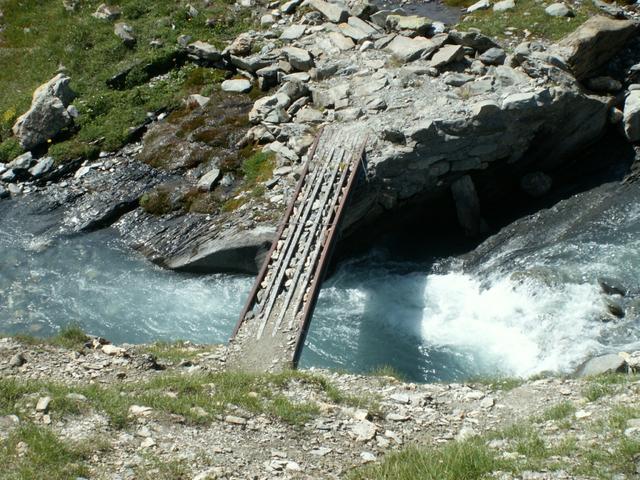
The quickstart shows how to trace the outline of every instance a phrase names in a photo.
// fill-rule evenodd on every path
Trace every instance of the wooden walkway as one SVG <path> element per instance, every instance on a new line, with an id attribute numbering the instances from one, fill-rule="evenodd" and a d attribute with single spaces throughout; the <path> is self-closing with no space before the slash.
<path id="1" fill-rule="evenodd" d="M 276 371 L 297 366 L 324 274 L 328 265 L 346 203 L 362 162 L 366 140 L 363 135 L 336 127 L 326 127 L 318 135 L 308 154 L 309 160 L 305 166 L 277 233 L 276 238 L 255 281 L 254 286 L 230 341 L 229 367 L 249 371 Z"/>

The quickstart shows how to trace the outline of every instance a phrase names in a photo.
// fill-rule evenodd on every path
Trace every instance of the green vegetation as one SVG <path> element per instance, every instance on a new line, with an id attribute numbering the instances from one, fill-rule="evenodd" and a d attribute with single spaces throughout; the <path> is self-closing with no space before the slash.
<path id="1" fill-rule="evenodd" d="M 576 411 L 576 407 L 572 403 L 568 401 L 564 401 L 550 408 L 543 413 L 542 419 L 546 421 L 554 421 L 563 420 L 567 418 L 572 416 Z"/>
<path id="2" fill-rule="evenodd" d="M 30 423 L 25 423 L 12 432 L 6 440 L 0 440 L 0 465 L 2 465 L 2 478 L 9 480 L 20 480 L 24 479 L 35 480 L 65 480 L 78 477 L 87 477 L 89 472 L 83 463 L 89 456 L 98 451 L 109 447 L 98 441 L 86 441 L 81 444 L 67 441 L 63 442 L 47 428 L 36 426 Z"/>
<path id="3" fill-rule="evenodd" d="M 392 366 L 388 365 L 380 365 L 370 370 L 367 374 L 371 376 L 392 378 L 399 381 L 403 381 L 407 378 L 399 371 Z"/>
<path id="4" fill-rule="evenodd" d="M 587 20 L 591 16 L 597 13 L 597 9 L 589 2 L 578 3 L 570 5 L 576 16 L 571 18 L 553 17 L 545 13 L 545 4 L 539 3 L 534 0 L 518 0 L 513 9 L 503 12 L 495 12 L 491 9 L 479 11 L 470 14 L 465 21 L 458 24 L 461 29 L 477 28 L 486 35 L 503 38 L 509 35 L 505 34 L 510 28 L 514 34 L 521 35 L 526 29 L 530 34 L 527 39 L 541 38 L 551 40 L 557 40 L 571 32 Z M 446 3 L 455 6 L 468 6 L 476 2 L 472 0 L 446 0 Z"/>
<path id="5" fill-rule="evenodd" d="M 300 425 L 317 415 L 320 409 L 314 402 L 296 402 L 281 392 L 296 383 L 312 388 L 325 395 L 328 400 L 353 406 L 368 407 L 363 398 L 356 398 L 343 394 L 323 377 L 296 371 L 288 371 L 283 373 L 262 375 L 233 372 L 224 372 L 192 375 L 170 374 L 161 375 L 146 382 L 126 383 L 109 386 L 90 385 L 73 387 L 45 381 L 20 381 L 8 378 L 0 378 L 0 414 L 18 413 L 29 409 L 28 405 L 38 396 L 49 395 L 52 399 L 50 412 L 53 417 L 79 413 L 88 409 L 95 409 L 107 415 L 113 428 L 122 428 L 130 422 L 129 409 L 132 405 L 150 406 L 156 413 L 179 415 L 192 424 L 207 423 L 213 421 L 216 415 L 241 411 L 257 414 L 264 414 L 293 425 Z M 79 401 L 73 396 L 69 397 L 69 393 L 82 394 L 87 401 Z"/>
<path id="6" fill-rule="evenodd" d="M 222 210 L 226 212 L 234 211 L 244 204 L 251 198 L 261 198 L 265 192 L 265 187 L 259 183 L 271 179 L 275 165 L 275 154 L 272 152 L 263 152 L 259 151 L 252 154 L 243 161 L 241 169 L 244 179 L 243 186 L 240 194 L 226 201 L 222 206 Z"/>
<path id="7" fill-rule="evenodd" d="M 614 394 L 616 392 L 621 390 L 623 386 L 638 380 L 638 375 L 634 374 L 630 375 L 625 374 L 611 373 L 590 377 L 589 382 L 582 392 L 583 396 L 592 402 L 597 400 L 602 397 Z"/>
<path id="8" fill-rule="evenodd" d="M 164 188 L 157 188 L 143 194 L 139 201 L 140 206 L 147 212 L 156 215 L 160 215 L 168 213 L 173 209 L 172 206 L 170 196 L 170 191 Z"/>
<path id="9" fill-rule="evenodd" d="M 471 480 L 483 478 L 492 471 L 501 469 L 501 463 L 479 438 L 460 442 L 450 442 L 443 446 L 429 450 L 413 446 L 396 453 L 386 456 L 382 464 L 355 470 L 349 478 L 353 480 L 377 479 L 410 480 L 418 479 L 425 480 Z"/>
<path id="10" fill-rule="evenodd" d="M 203 353 L 210 352 L 216 348 L 216 346 L 194 346 L 184 341 L 179 340 L 174 342 L 156 342 L 150 345 L 146 345 L 138 349 L 142 352 L 150 354 L 160 361 L 176 363 L 185 360 L 193 360 L 198 357 L 199 354 Z"/>
<path id="11" fill-rule="evenodd" d="M 58 346 L 70 349 L 78 349 L 82 348 L 89 338 L 79 325 L 75 324 L 69 324 L 68 326 L 62 327 L 58 333 L 51 337 L 45 338 L 38 337 L 26 334 L 18 334 L 13 336 L 19 341 L 25 344 L 32 345 L 51 345 Z"/>
<path id="12" fill-rule="evenodd" d="M 20 145 L 17 139 L 13 138 L 8 138 L 0 143 L 0 163 L 7 163 L 24 152 Z"/>
<path id="13" fill-rule="evenodd" d="M 187 13 L 188 0 L 158 0 L 146 3 L 135 0 L 123 0 L 117 4 L 123 9 L 120 19 L 132 26 L 138 40 L 134 48 L 127 48 L 113 32 L 114 22 L 95 18 L 91 16 L 102 2 L 98 0 L 79 1 L 76 11 L 66 11 L 62 2 L 41 0 L 4 0 L 2 4 L 4 28 L 0 34 L 0 90 L 4 93 L 0 98 L 0 157 L 16 154 L 15 143 L 6 144 L 11 128 L 17 117 L 28 109 L 34 89 L 51 78 L 63 67 L 72 80 L 70 84 L 79 97 L 74 102 L 80 113 L 75 130 L 64 135 L 69 139 L 52 146 L 51 153 L 60 161 L 79 155 L 92 156 L 97 149 L 113 150 L 127 140 L 131 127 L 141 124 L 149 112 L 176 106 L 181 98 L 190 93 L 209 93 L 222 78 L 219 71 L 208 71 L 192 65 L 181 66 L 176 51 L 178 35 L 191 35 L 194 40 L 206 41 L 219 47 L 250 26 L 248 10 L 235 11 L 233 0 L 215 0 L 192 19 Z M 108 88 L 106 80 L 128 69 L 128 73 L 119 89 Z M 169 73 L 151 82 L 149 77 L 176 66 Z M 207 18 L 216 18 L 215 27 L 205 25 Z"/>

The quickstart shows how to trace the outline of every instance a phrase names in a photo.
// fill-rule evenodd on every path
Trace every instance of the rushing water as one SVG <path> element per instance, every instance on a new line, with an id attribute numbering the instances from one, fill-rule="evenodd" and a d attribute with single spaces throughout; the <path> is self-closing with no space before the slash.
<path id="1" fill-rule="evenodd" d="M 568 371 L 591 354 L 640 347 L 636 300 L 626 300 L 627 317 L 609 322 L 596 279 L 600 275 L 615 276 L 634 289 L 640 272 L 640 207 L 631 203 L 623 208 L 603 209 L 596 220 L 590 219 L 587 228 L 544 237 L 510 235 L 473 270 L 463 274 L 458 261 L 442 261 L 426 256 L 400 257 L 394 250 L 379 246 L 362 255 L 343 262 L 323 287 L 301 361 L 302 365 L 363 371 L 388 364 L 414 380 L 451 380 L 483 375 L 528 375 L 547 370 Z M 52 240 L 40 233 L 42 218 L 12 215 L 12 203 L 0 204 L 0 331 L 50 334 L 69 322 L 80 324 L 85 330 L 120 343 L 186 339 L 201 343 L 227 341 L 252 282 L 251 277 L 228 275 L 195 276 L 163 271 L 124 247 L 110 230 Z M 550 233 L 554 226 L 544 225 Z"/>

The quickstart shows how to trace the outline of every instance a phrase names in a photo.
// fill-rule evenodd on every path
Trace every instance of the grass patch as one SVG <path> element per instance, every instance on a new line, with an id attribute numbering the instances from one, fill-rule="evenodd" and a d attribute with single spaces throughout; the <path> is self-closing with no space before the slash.
<path id="1" fill-rule="evenodd" d="M 222 211 L 227 212 L 235 211 L 252 198 L 257 199 L 262 198 L 266 192 L 266 188 L 259 183 L 269 180 L 272 176 L 275 165 L 275 154 L 272 152 L 256 152 L 247 156 L 242 163 L 241 170 L 244 177 L 242 188 L 238 195 L 225 201 L 221 207 Z"/>
<path id="2" fill-rule="evenodd" d="M 48 429 L 36 426 L 29 423 L 18 428 L 9 435 L 8 439 L 0 442 L 0 465 L 2 465 L 2 479 L 65 480 L 78 477 L 88 477 L 89 471 L 84 462 L 95 448 L 88 447 L 93 442 L 87 442 L 82 446 L 62 441 Z"/>
<path id="3" fill-rule="evenodd" d="M 88 0 L 81 2 L 75 12 L 66 11 L 61 2 L 37 0 L 6 0 L 1 3 L 4 17 L 0 40 L 0 92 L 0 143 L 11 137 L 11 128 L 17 117 L 28 109 L 34 89 L 53 77 L 62 64 L 71 79 L 71 86 L 79 96 L 74 102 L 80 113 L 76 123 L 77 135 L 73 138 L 85 147 L 94 146 L 104 150 L 116 149 L 129 138 L 130 128 L 144 121 L 148 112 L 174 106 L 187 94 L 200 92 L 223 79 L 219 71 L 205 71 L 191 65 L 181 67 L 174 63 L 178 36 L 185 35 L 222 47 L 226 42 L 252 26 L 249 9 L 237 9 L 232 0 L 214 0 L 193 19 L 186 15 L 188 0 L 157 0 L 150 3 L 128 0 L 119 1 L 123 14 L 119 20 L 131 25 L 137 38 L 136 48 L 126 48 L 113 32 L 114 23 L 91 17 L 102 0 Z M 92 152 L 65 142 L 64 146 L 52 148 L 51 153 L 59 160 L 65 160 L 78 153 Z M 107 87 L 107 80 L 129 69 L 121 89 L 116 90 Z M 152 76 L 177 66 L 161 78 L 148 81 Z M 216 24 L 213 28 L 206 25 L 206 18 L 216 18 Z M 149 44 L 153 39 L 161 42 L 160 49 Z"/>
<path id="4" fill-rule="evenodd" d="M 51 345 L 58 346 L 70 349 L 81 349 L 89 339 L 87 335 L 79 325 L 75 324 L 69 324 L 69 325 L 62 327 L 58 333 L 48 338 L 43 338 L 28 334 L 19 334 L 13 335 L 13 338 L 22 343 L 28 345 Z"/>
<path id="5" fill-rule="evenodd" d="M 547 421 L 554 421 L 563 420 L 568 418 L 572 416 L 575 412 L 576 408 L 572 403 L 568 401 L 564 401 L 548 409 L 543 413 L 542 420 Z"/>
<path id="6" fill-rule="evenodd" d="M 7 163 L 9 162 L 24 152 L 17 139 L 13 138 L 8 138 L 0 143 L 0 163 Z"/>
<path id="7" fill-rule="evenodd" d="M 405 480 L 471 480 L 484 478 L 488 474 L 502 467 L 502 462 L 496 458 L 495 454 L 486 447 L 481 439 L 473 439 L 462 442 L 451 442 L 441 447 L 429 450 L 413 446 L 387 456 L 381 464 L 355 470 L 348 478 L 352 480 L 384 479 Z"/>
<path id="8" fill-rule="evenodd" d="M 172 211 L 171 196 L 169 191 L 165 188 L 157 188 L 143 194 L 140 199 L 139 202 L 140 207 L 148 213 L 155 215 L 161 215 L 166 214 Z"/>
<path id="9" fill-rule="evenodd" d="M 590 401 L 593 402 L 603 397 L 612 395 L 620 391 L 623 386 L 638 380 L 638 375 L 634 374 L 614 373 L 610 373 L 601 375 L 590 377 L 589 382 L 582 391 L 582 395 Z"/>
<path id="10" fill-rule="evenodd" d="M 0 378 L 0 413 L 18 413 L 25 409 L 30 411 L 33 406 L 27 407 L 39 396 L 48 395 L 52 397 L 50 413 L 55 418 L 92 409 L 102 412 L 108 417 L 112 426 L 116 428 L 124 428 L 132 419 L 128 416 L 129 407 L 136 405 L 148 406 L 158 413 L 180 415 L 190 424 L 210 423 L 218 415 L 239 410 L 253 414 L 264 414 L 289 424 L 300 425 L 317 415 L 320 409 L 314 402 L 297 402 L 285 395 L 284 391 L 294 382 L 313 387 L 324 393 L 329 400 L 338 403 L 362 405 L 362 399 L 357 400 L 341 392 L 323 377 L 295 371 L 263 375 L 233 372 L 225 372 L 191 375 L 169 374 L 161 375 L 146 382 L 124 383 L 108 386 L 90 385 L 71 387 L 51 382 L 35 381 L 22 381 Z M 70 392 L 85 395 L 87 400 L 81 403 L 67 396 Z"/>
<path id="11" fill-rule="evenodd" d="M 465 21 L 458 24 L 461 29 L 477 28 L 485 35 L 501 38 L 506 37 L 505 32 L 509 28 L 515 28 L 514 32 L 519 34 L 527 29 L 531 34 L 528 39 L 538 38 L 552 40 L 558 40 L 576 29 L 590 17 L 599 12 L 590 2 L 574 4 L 571 7 L 575 14 L 573 18 L 553 17 L 545 13 L 545 5 L 534 0 L 519 0 L 513 9 L 503 12 L 493 12 L 492 9 L 477 11 L 467 16 Z M 455 2 L 460 6 L 467 6 L 467 0 L 447 0 L 447 2 Z"/>
<path id="12" fill-rule="evenodd" d="M 370 370 L 367 375 L 378 377 L 387 377 L 392 378 L 399 381 L 403 381 L 407 379 L 402 373 L 390 365 L 380 365 Z"/>
<path id="13" fill-rule="evenodd" d="M 178 363 L 183 360 L 192 360 L 198 357 L 199 354 L 212 351 L 216 347 L 196 347 L 182 340 L 179 340 L 174 342 L 168 342 L 160 341 L 143 347 L 139 350 L 152 355 L 159 360 L 167 362 Z"/>

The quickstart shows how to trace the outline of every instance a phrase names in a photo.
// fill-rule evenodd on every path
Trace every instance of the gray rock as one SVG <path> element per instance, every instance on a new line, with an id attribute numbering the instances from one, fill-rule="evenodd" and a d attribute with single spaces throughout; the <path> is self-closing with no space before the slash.
<path id="1" fill-rule="evenodd" d="M 374 2 L 370 0 L 352 0 L 349 2 L 349 12 L 352 16 L 367 19 L 378 11 L 378 8 Z"/>
<path id="2" fill-rule="evenodd" d="M 252 85 L 250 81 L 246 79 L 232 79 L 223 81 L 221 85 L 221 89 L 226 92 L 241 93 L 247 93 L 252 90 Z"/>
<path id="3" fill-rule="evenodd" d="M 474 49 L 481 53 L 491 48 L 500 48 L 500 46 L 491 38 L 478 32 L 472 31 L 465 32 L 453 30 L 449 34 L 449 38 L 453 43 L 473 48 Z"/>
<path id="4" fill-rule="evenodd" d="M 285 109 L 290 103 L 290 99 L 285 95 L 273 95 L 258 99 L 255 103 L 249 115 L 250 122 L 256 124 L 262 121 L 269 123 L 281 123 L 289 121 L 290 117 L 287 113 Z"/>
<path id="5" fill-rule="evenodd" d="M 629 290 L 624 286 L 620 280 L 614 278 L 608 277 L 598 277 L 597 281 L 601 289 L 605 294 L 610 295 L 615 295 L 626 296 Z"/>
<path id="6" fill-rule="evenodd" d="M 103 3 L 100 5 L 92 15 L 93 17 L 98 19 L 111 21 L 115 20 L 120 17 L 121 13 L 121 9 L 114 5 L 107 5 Z"/>
<path id="7" fill-rule="evenodd" d="M 625 312 L 624 308 L 622 304 L 618 299 L 614 298 L 605 297 L 602 299 L 608 312 L 612 315 L 618 318 L 622 318 L 625 316 Z"/>
<path id="8" fill-rule="evenodd" d="M 52 157 L 43 157 L 37 161 L 36 165 L 29 169 L 29 173 L 35 178 L 37 178 L 48 172 L 52 169 L 54 165 L 54 161 Z"/>
<path id="9" fill-rule="evenodd" d="M 268 27 L 274 24 L 275 24 L 276 21 L 273 15 L 269 14 L 264 14 L 260 19 L 260 25 L 264 27 Z"/>
<path id="10" fill-rule="evenodd" d="M 25 364 L 26 360 L 23 354 L 21 353 L 17 353 L 10 359 L 9 363 L 10 367 L 16 368 L 21 366 Z"/>
<path id="11" fill-rule="evenodd" d="M 523 110 L 532 109 L 537 107 L 537 95 L 533 91 L 528 93 L 518 93 L 512 94 L 508 96 L 503 100 L 502 107 L 505 110 Z"/>
<path id="12" fill-rule="evenodd" d="M 302 0 L 291 0 L 286 2 L 279 7 L 280 11 L 285 14 L 290 14 L 294 13 L 297 8 L 302 2 Z"/>
<path id="13" fill-rule="evenodd" d="M 31 152 L 27 152 L 17 157 L 7 164 L 6 167 L 11 169 L 26 170 L 30 168 L 33 163 L 33 157 Z"/>
<path id="14" fill-rule="evenodd" d="M 491 3 L 487 0 L 480 0 L 466 8 L 466 12 L 468 13 L 472 13 L 476 11 L 489 9 L 491 7 Z"/>
<path id="15" fill-rule="evenodd" d="M 17 176 L 14 170 L 12 169 L 8 169 L 0 176 L 0 180 L 1 180 L 8 183 L 13 182 L 17 180 Z"/>
<path id="16" fill-rule="evenodd" d="M 63 74 L 59 74 L 48 82 L 42 85 L 34 92 L 31 107 L 26 113 L 19 117 L 13 127 L 13 133 L 19 140 L 22 147 L 27 150 L 35 148 L 55 136 L 58 132 L 73 122 L 66 108 L 76 95 L 69 87 L 70 78 Z"/>
<path id="17" fill-rule="evenodd" d="M 622 357 L 617 354 L 608 354 L 600 356 L 588 360 L 578 367 L 576 374 L 579 377 L 586 377 L 608 373 L 621 372 L 627 372 L 627 363 Z"/>
<path id="18" fill-rule="evenodd" d="M 523 176 L 520 181 L 520 186 L 523 191 L 532 197 L 536 198 L 544 196 L 551 189 L 552 183 L 551 177 L 542 172 L 533 172 Z"/>
<path id="19" fill-rule="evenodd" d="M 191 94 L 187 99 L 187 103 L 191 108 L 202 107 L 206 106 L 210 101 L 210 97 L 206 97 L 198 94 Z"/>
<path id="20" fill-rule="evenodd" d="M 451 63 L 461 60 L 464 56 L 464 50 L 462 46 L 458 45 L 443 45 L 433 56 L 430 61 L 430 65 L 435 68 L 440 68 Z"/>
<path id="21" fill-rule="evenodd" d="M 436 45 L 431 41 L 423 37 L 419 37 L 411 38 L 400 35 L 398 35 L 390 42 L 386 48 L 393 56 L 396 59 L 404 63 L 415 60 L 422 56 L 427 55 L 436 49 Z"/>
<path id="22" fill-rule="evenodd" d="M 615 20 L 599 15 L 589 19 L 577 29 L 563 39 L 553 48 L 553 52 L 559 56 L 571 69 L 577 79 L 582 80 L 591 76 L 603 65 L 617 53 L 630 37 L 636 33 L 637 27 L 634 22 L 625 20 Z"/>
<path id="23" fill-rule="evenodd" d="M 481 232 L 482 220 L 480 216 L 480 205 L 478 196 L 472 180 L 470 176 L 465 175 L 452 183 L 451 190 L 455 203 L 459 223 L 468 236 L 475 237 Z"/>
<path id="24" fill-rule="evenodd" d="M 207 62 L 219 62 L 222 58 L 221 52 L 212 45 L 206 42 L 201 41 L 197 41 L 192 43 L 187 46 L 187 50 L 190 56 L 194 57 L 195 59 Z"/>
<path id="25" fill-rule="evenodd" d="M 298 112 L 296 116 L 296 121 L 303 123 L 321 123 L 324 119 L 324 114 L 318 110 L 309 107 L 305 107 Z"/>
<path id="26" fill-rule="evenodd" d="M 261 69 L 266 68 L 272 65 L 276 62 L 276 58 L 259 54 L 242 57 L 231 55 L 229 59 L 232 65 L 233 65 L 239 69 L 254 73 Z"/>
<path id="27" fill-rule="evenodd" d="M 351 432 L 355 435 L 355 440 L 361 442 L 365 442 L 371 440 L 376 437 L 377 430 L 377 426 L 373 423 L 367 420 L 361 420 L 353 425 L 351 428 Z"/>
<path id="28" fill-rule="evenodd" d="M 0 185 L 0 199 L 4 199 L 9 197 L 10 195 L 9 191 L 8 191 L 4 186 Z"/>
<path id="29" fill-rule="evenodd" d="M 411 15 L 407 16 L 403 15 L 392 15 L 387 16 L 385 20 L 385 25 L 388 30 L 397 31 L 411 31 L 418 35 L 424 35 L 428 33 L 432 25 L 432 20 L 427 17 L 415 15 Z"/>
<path id="30" fill-rule="evenodd" d="M 564 3 L 554 3 L 545 8 L 545 14 L 556 17 L 571 17 L 575 16 L 574 12 L 569 9 Z"/>
<path id="31" fill-rule="evenodd" d="M 349 12 L 340 6 L 336 4 L 326 2 L 323 0 L 310 0 L 309 5 L 313 8 L 318 11 L 326 18 L 331 22 L 336 23 L 341 23 L 347 21 L 349 16 Z"/>
<path id="32" fill-rule="evenodd" d="M 293 24 L 286 28 L 282 33 L 279 38 L 286 41 L 296 40 L 303 36 L 305 32 L 307 27 L 305 25 Z"/>
<path id="33" fill-rule="evenodd" d="M 236 37 L 232 43 L 225 49 L 224 53 L 229 55 L 240 56 L 240 57 L 249 55 L 251 51 L 253 40 L 252 36 L 247 33 L 242 33 Z"/>
<path id="34" fill-rule="evenodd" d="M 473 81 L 475 77 L 471 75 L 469 75 L 462 73 L 448 72 L 446 76 L 442 77 L 445 84 L 457 87 L 459 87 L 469 82 Z"/>
<path id="35" fill-rule="evenodd" d="M 607 76 L 601 76 L 588 79 L 586 83 L 587 87 L 591 90 L 599 92 L 615 93 L 622 89 L 622 85 L 619 81 Z"/>
<path id="36" fill-rule="evenodd" d="M 371 37 L 371 33 L 366 33 L 360 29 L 351 25 L 348 23 L 344 23 L 337 25 L 341 33 L 346 37 L 350 38 L 353 42 L 358 43 L 362 42 L 366 40 Z M 353 16 L 349 19 L 354 18 Z"/>
<path id="37" fill-rule="evenodd" d="M 494 47 L 487 50 L 478 57 L 479 60 L 486 65 L 502 65 L 506 57 L 506 53 L 503 49 Z"/>
<path id="38" fill-rule="evenodd" d="M 634 90 L 629 92 L 625 102 L 623 113 L 623 122 L 625 134 L 629 140 L 629 141 L 634 143 L 640 141 L 640 90 Z"/>
<path id="39" fill-rule="evenodd" d="M 307 71 L 313 67 L 314 65 L 313 57 L 311 55 L 309 51 L 301 48 L 293 47 L 287 47 L 283 49 L 283 52 L 286 56 L 288 61 L 295 70 L 302 71 Z"/>
<path id="40" fill-rule="evenodd" d="M 371 37 L 378 34 L 382 32 L 372 24 L 357 17 L 351 16 L 353 17 L 349 17 L 347 24 L 356 29 L 364 33 L 369 37 Z"/>
<path id="41" fill-rule="evenodd" d="M 354 49 L 355 45 L 354 41 L 350 38 L 340 33 L 336 32 L 330 32 L 328 35 L 333 44 L 340 50 L 343 51 Z"/>
<path id="42" fill-rule="evenodd" d="M 203 175 L 199 180 L 197 184 L 198 190 L 207 192 L 213 190 L 217 184 L 221 176 L 221 172 L 218 168 L 214 168 Z"/>
<path id="43" fill-rule="evenodd" d="M 35 408 L 36 412 L 46 413 L 48 410 L 52 400 L 52 398 L 48 396 L 46 396 L 38 399 L 37 403 Z"/>
<path id="44" fill-rule="evenodd" d="M 129 25 L 123 22 L 120 22 L 114 25 L 114 34 L 120 38 L 125 46 L 132 48 L 136 43 L 136 38 L 134 34 L 133 28 Z"/>
<path id="45" fill-rule="evenodd" d="M 502 12 L 510 10 L 514 8 L 515 8 L 515 1 L 513 0 L 503 0 L 494 4 L 493 9 L 494 12 Z"/>

